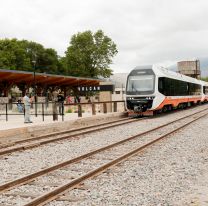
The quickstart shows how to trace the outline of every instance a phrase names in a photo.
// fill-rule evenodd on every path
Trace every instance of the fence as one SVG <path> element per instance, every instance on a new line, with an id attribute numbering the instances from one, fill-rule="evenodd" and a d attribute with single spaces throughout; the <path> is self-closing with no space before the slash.
<path id="1" fill-rule="evenodd" d="M 56 121 L 56 115 L 61 115 L 62 121 L 64 121 L 64 115 L 67 113 L 77 113 L 78 117 L 82 117 L 83 112 L 89 112 L 93 114 L 91 115 L 96 115 L 96 113 L 100 113 L 117 112 L 121 112 L 125 111 L 125 102 L 123 101 L 104 101 L 106 102 L 102 102 L 80 103 L 72 103 L 68 104 L 55 102 L 49 102 L 43 103 L 39 102 L 33 103 L 31 105 L 30 115 L 38 116 L 42 116 L 42 121 L 46 120 L 45 119 L 45 116 L 52 116 L 54 121 L 55 119 Z M 5 116 L 7 121 L 9 120 L 9 116 L 16 115 L 20 115 L 24 116 L 26 114 L 25 113 L 24 109 L 20 109 L 25 107 L 23 103 L 0 103 L 0 116 Z"/>

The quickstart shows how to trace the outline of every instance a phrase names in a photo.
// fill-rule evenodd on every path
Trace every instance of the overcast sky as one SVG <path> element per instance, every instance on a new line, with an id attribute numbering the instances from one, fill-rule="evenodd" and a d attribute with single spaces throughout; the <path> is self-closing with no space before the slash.
<path id="1" fill-rule="evenodd" d="M 72 35 L 82 31 L 90 30 L 94 32 L 100 29 L 116 43 L 119 52 L 114 59 L 114 64 L 110 67 L 116 72 L 128 72 L 136 66 L 139 65 L 158 63 L 164 65 L 168 65 L 178 60 L 191 59 L 201 57 L 208 57 L 208 0 L 57 0 L 0 0 L 0 38 L 9 38 L 26 39 L 40 43 L 45 47 L 55 48 L 60 56 L 63 56 L 68 46 Z"/>

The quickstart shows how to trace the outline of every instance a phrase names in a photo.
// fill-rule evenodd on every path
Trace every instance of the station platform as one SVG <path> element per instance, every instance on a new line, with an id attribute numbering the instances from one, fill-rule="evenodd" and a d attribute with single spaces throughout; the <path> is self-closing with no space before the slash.
<path id="1" fill-rule="evenodd" d="M 58 117 L 58 121 L 53 121 L 53 117 L 52 115 L 48 116 L 44 116 L 44 120 L 43 122 L 43 118 L 40 114 L 36 117 L 35 115 L 31 115 L 31 121 L 34 123 L 24 123 L 24 116 L 22 115 L 9 115 L 8 117 L 8 121 L 6 121 L 6 119 L 5 115 L 1 115 L 0 118 L 0 130 L 10 129 L 14 128 L 27 127 L 31 127 L 40 125 L 44 125 L 49 123 L 53 123 L 62 122 L 62 117 L 60 114 Z M 64 121 L 74 120 L 77 119 L 81 119 L 79 118 L 77 113 L 68 113 L 64 115 Z M 88 117 L 92 117 L 92 114 L 90 113 L 83 113 L 83 116 L 80 118 Z M 97 114 L 99 115 L 103 115 L 103 113 L 101 114 Z"/>
<path id="2" fill-rule="evenodd" d="M 92 115 L 92 113 L 82 113 L 82 117 L 78 117 L 78 113 L 68 113 L 64 115 L 64 121 L 62 121 L 62 117 L 60 114 L 58 117 L 58 121 L 53 121 L 53 116 L 44 116 L 44 122 L 42 115 L 38 115 L 36 118 L 35 115 L 30 116 L 33 123 L 24 123 L 24 115 L 9 115 L 7 122 L 5 115 L 0 115 L 0 141 L 10 138 L 14 140 L 33 137 L 55 132 L 82 127 L 86 126 L 111 120 L 120 118 L 121 116 L 125 116 L 125 112 L 115 112 L 113 113 L 106 113 L 108 114 L 100 113 L 95 114 L 97 115 Z"/>

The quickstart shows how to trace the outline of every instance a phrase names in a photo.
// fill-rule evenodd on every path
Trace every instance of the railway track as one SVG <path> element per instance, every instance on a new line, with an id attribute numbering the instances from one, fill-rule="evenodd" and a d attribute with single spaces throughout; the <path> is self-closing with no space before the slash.
<path id="1" fill-rule="evenodd" d="M 21 198 L 22 204 L 26 206 L 43 205 L 55 199 L 62 200 L 60 196 L 78 186 L 84 181 L 96 175 L 134 155 L 148 147 L 165 138 L 168 137 L 175 132 L 187 126 L 208 114 L 207 109 L 206 109 L 175 120 L 145 132 L 127 138 L 123 140 L 83 155 L 54 166 L 29 175 L 4 184 L 0 186 L 0 199 L 9 200 L 13 199 L 16 197 Z M 66 183 L 66 179 L 70 181 Z M 33 191 L 36 191 L 35 195 Z"/>
<path id="2" fill-rule="evenodd" d="M 0 144 L 0 156 L 3 155 L 8 154 L 19 151 L 31 149 L 36 147 L 54 142 L 64 140 L 71 138 L 77 137 L 81 135 L 87 134 L 111 128 L 138 121 L 140 121 L 145 118 L 137 119 L 122 118 L 122 119 L 117 120 L 100 124 L 84 127 L 75 129 L 67 130 L 59 132 L 49 134 L 36 137 L 23 140 L 16 141 L 12 143 L 8 144 Z"/>
<path id="3" fill-rule="evenodd" d="M 68 139 L 80 136 L 81 135 L 92 133 L 94 132 L 103 130 L 123 125 L 137 121 L 140 121 L 147 118 L 143 117 L 143 118 L 137 119 L 127 118 L 123 118 L 121 119 L 103 123 L 79 128 L 67 130 L 56 132 L 51 133 L 40 136 L 35 137 L 26 139 L 4 144 L 0 144 L 0 156 L 11 153 L 30 149 L 51 143 Z M 161 116 L 161 115 L 154 117 L 156 118 Z M 178 111 L 179 113 L 184 111 Z"/>

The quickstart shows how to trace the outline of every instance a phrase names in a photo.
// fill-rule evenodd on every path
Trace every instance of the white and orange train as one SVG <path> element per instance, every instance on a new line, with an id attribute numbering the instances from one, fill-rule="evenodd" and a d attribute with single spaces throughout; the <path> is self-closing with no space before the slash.
<path id="1" fill-rule="evenodd" d="M 130 115 L 132 113 L 147 114 L 151 115 L 155 113 L 159 113 L 163 111 L 171 110 L 177 108 L 184 108 L 190 106 L 194 104 L 206 102 L 208 101 L 208 82 L 203 81 L 193 78 L 168 70 L 168 69 L 152 65 L 147 66 L 139 66 L 132 70 L 129 74 L 127 78 L 126 93 L 126 106 Z"/>

